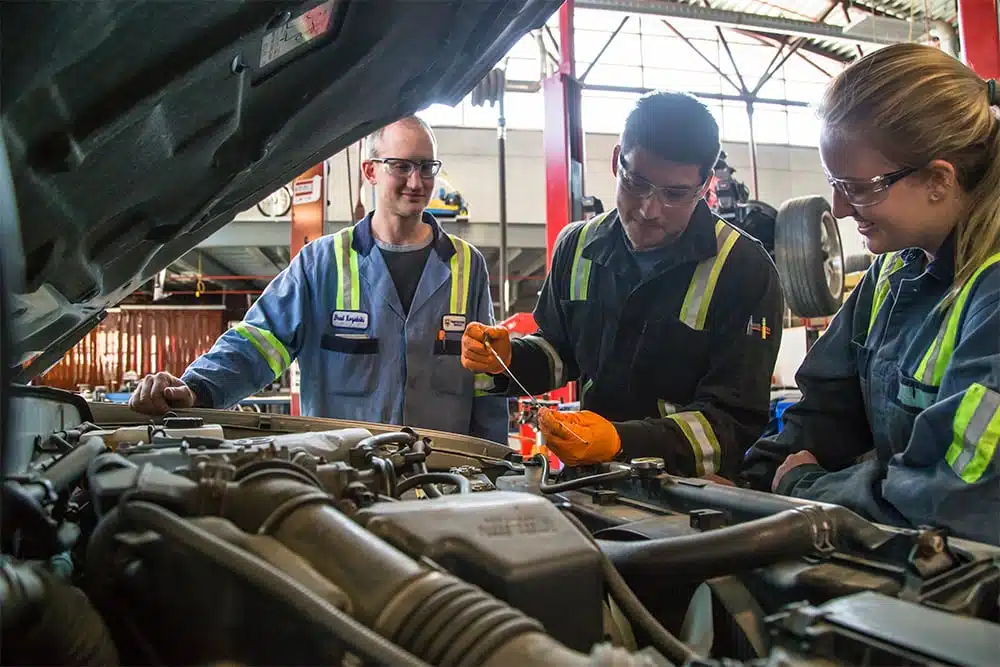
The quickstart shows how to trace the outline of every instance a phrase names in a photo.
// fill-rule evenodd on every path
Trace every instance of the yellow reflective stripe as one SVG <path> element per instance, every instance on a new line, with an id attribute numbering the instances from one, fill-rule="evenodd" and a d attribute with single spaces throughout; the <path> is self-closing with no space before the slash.
<path id="1" fill-rule="evenodd" d="M 233 327 L 236 332 L 250 342 L 264 358 L 277 379 L 291 363 L 290 356 L 283 344 L 270 332 L 241 321 Z"/>
<path id="2" fill-rule="evenodd" d="M 469 293 L 471 266 L 471 246 L 463 240 L 452 235 L 448 235 L 455 249 L 455 253 L 450 260 L 451 280 L 450 313 L 462 315 L 466 314 Z"/>
<path id="3" fill-rule="evenodd" d="M 570 275 L 570 300 L 575 301 L 585 300 L 588 298 L 591 267 L 593 261 L 582 256 L 584 246 L 594 230 L 609 216 L 610 212 L 597 216 L 584 224 L 577 239 Z"/>
<path id="4" fill-rule="evenodd" d="M 353 227 L 342 230 L 334 235 L 334 243 L 338 274 L 338 281 L 336 297 L 336 310 L 360 310 L 360 284 L 357 253 L 352 249 L 353 233 Z"/>
<path id="5" fill-rule="evenodd" d="M 890 291 L 890 286 L 889 277 L 904 266 L 904 261 L 901 254 L 897 253 L 891 253 L 886 255 L 878 271 L 875 289 L 870 314 L 868 329 L 868 333 L 870 333 L 876 318 Z"/>
<path id="6" fill-rule="evenodd" d="M 956 412 L 953 423 L 953 440 L 946 454 L 946 461 L 955 473 L 965 482 L 969 484 L 977 482 L 982 476 L 995 454 L 1000 436 L 1000 394 L 975 382 L 966 392 Z"/>
<path id="7" fill-rule="evenodd" d="M 491 391 L 495 388 L 495 381 L 492 375 L 483 373 L 474 375 L 474 397 L 478 397 L 490 395 Z"/>
<path id="8" fill-rule="evenodd" d="M 688 326 L 697 330 L 704 330 L 710 305 L 720 274 L 729 255 L 739 238 L 739 233 L 719 220 L 716 224 L 717 246 L 717 253 L 715 257 L 704 260 L 697 265 L 682 304 L 679 318 Z"/>
<path id="9" fill-rule="evenodd" d="M 996 253 L 987 259 L 968 280 L 962 288 L 942 323 L 941 327 L 931 346 L 924 355 L 915 375 L 916 379 L 927 385 L 934 386 L 939 386 L 952 356 L 957 339 L 960 323 L 966 303 L 975 283 L 982 273 L 990 267 L 1000 261 L 1000 253 Z"/>
<path id="10" fill-rule="evenodd" d="M 717 437 L 709 422 L 701 412 L 693 411 L 689 412 L 679 412 L 666 417 L 676 422 L 691 445 L 694 453 L 696 472 L 698 477 L 719 472 L 721 461 L 721 448 Z"/>

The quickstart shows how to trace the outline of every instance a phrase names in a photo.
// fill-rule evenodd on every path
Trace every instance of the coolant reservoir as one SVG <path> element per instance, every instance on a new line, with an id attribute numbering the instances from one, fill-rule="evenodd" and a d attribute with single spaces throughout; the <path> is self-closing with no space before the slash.
<path id="1" fill-rule="evenodd" d="M 121 445 L 138 443 L 149 444 L 152 438 L 184 438 L 193 437 L 210 438 L 222 440 L 225 436 L 222 426 L 217 424 L 204 425 L 202 418 L 164 418 L 162 426 L 156 425 L 129 426 L 111 430 L 102 430 L 89 432 L 87 437 L 101 437 L 109 448 L 116 449 Z"/>

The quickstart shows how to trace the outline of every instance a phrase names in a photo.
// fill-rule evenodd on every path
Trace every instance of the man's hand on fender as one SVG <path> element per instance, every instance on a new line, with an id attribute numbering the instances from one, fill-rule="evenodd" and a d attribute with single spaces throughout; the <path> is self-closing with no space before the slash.
<path id="1" fill-rule="evenodd" d="M 478 322 L 471 322 L 467 326 L 461 341 L 461 364 L 468 370 L 478 373 L 501 374 L 504 369 L 492 352 L 487 348 L 486 343 L 487 337 L 490 345 L 497 353 L 509 368 L 511 361 L 511 345 L 509 331 L 503 327 L 487 326 Z"/>
<path id="2" fill-rule="evenodd" d="M 776 492 L 781 479 L 791 470 L 801 465 L 814 464 L 818 465 L 818 461 L 812 453 L 806 450 L 802 450 L 788 456 L 776 470 L 771 487 L 772 492 Z"/>
<path id="3" fill-rule="evenodd" d="M 196 397 L 194 393 L 184 382 L 168 373 L 163 372 L 145 376 L 129 399 L 129 407 L 136 412 L 155 416 L 163 414 L 172 409 L 191 408 L 195 403 Z"/>
<path id="4" fill-rule="evenodd" d="M 545 444 L 554 452 L 565 465 L 572 466 L 584 465 L 611 461 L 621 450 L 621 440 L 615 428 L 611 422 L 591 411 L 568 412 L 557 412 L 543 407 L 539 412 L 539 427 L 544 437 Z"/>

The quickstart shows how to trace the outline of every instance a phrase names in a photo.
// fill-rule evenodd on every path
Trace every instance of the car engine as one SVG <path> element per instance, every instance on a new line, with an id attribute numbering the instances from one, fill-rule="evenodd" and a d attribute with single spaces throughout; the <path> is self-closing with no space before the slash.
<path id="1" fill-rule="evenodd" d="M 544 456 L 526 459 L 504 447 L 414 431 L 332 424 L 330 420 L 279 418 L 213 411 L 189 411 L 147 423 L 123 407 L 95 419 L 91 406 L 63 392 L 22 387 L 14 393 L 15 443 L 23 453 L 20 470 L 3 479 L 1 592 L 3 664 L 114 665 L 209 664 L 558 665 L 994 665 L 1000 645 L 1000 548 L 952 540 L 936 529 L 891 529 L 871 524 L 845 509 L 664 474 L 658 458 L 561 471 L 557 482 Z"/>

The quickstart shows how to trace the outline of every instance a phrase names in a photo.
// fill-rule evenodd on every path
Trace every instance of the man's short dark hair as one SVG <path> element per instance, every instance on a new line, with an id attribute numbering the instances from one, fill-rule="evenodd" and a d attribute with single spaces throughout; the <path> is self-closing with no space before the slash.
<path id="1" fill-rule="evenodd" d="M 708 108 L 692 96 L 681 93 L 655 91 L 641 96 L 628 116 L 621 139 L 621 153 L 626 156 L 636 148 L 640 148 L 668 161 L 698 166 L 700 177 L 706 180 L 716 164 L 721 148 L 718 125 Z"/>

